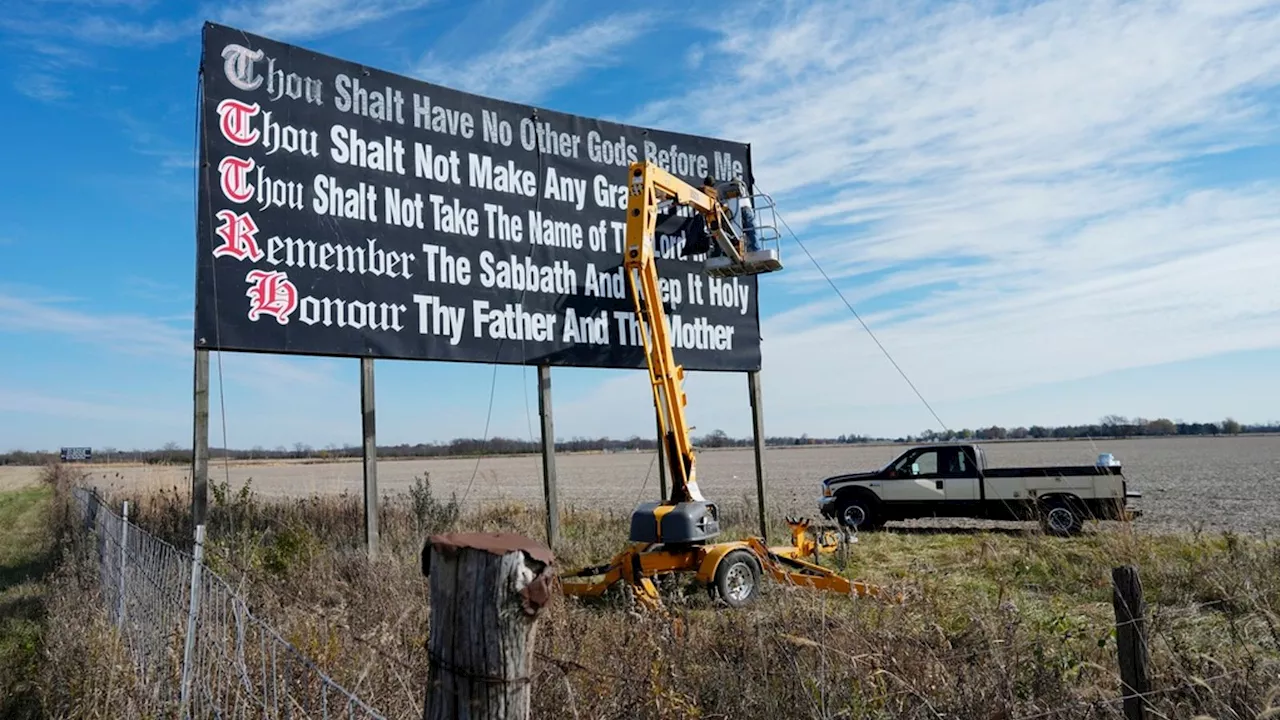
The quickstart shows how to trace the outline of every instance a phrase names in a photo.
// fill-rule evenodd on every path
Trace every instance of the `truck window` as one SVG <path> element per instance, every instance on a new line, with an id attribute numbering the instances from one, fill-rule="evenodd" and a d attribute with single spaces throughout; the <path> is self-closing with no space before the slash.
<path id="1" fill-rule="evenodd" d="M 897 468 L 900 475 L 908 476 L 927 475 L 934 475 L 938 473 L 938 451 L 930 450 L 911 457 L 905 458 L 901 466 Z"/>
<path id="2" fill-rule="evenodd" d="M 948 448 L 942 452 L 941 458 L 943 463 L 943 473 L 944 477 L 965 477 L 971 467 L 971 463 L 969 463 L 965 453 L 958 448 Z"/>

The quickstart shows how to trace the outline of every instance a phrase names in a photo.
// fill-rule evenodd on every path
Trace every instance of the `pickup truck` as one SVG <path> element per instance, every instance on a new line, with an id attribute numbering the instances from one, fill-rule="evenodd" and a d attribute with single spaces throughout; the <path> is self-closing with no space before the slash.
<path id="1" fill-rule="evenodd" d="M 887 521 L 933 517 L 972 518 L 994 520 L 1039 520 L 1046 533 L 1063 536 L 1079 533 L 1086 519 L 1131 520 L 1142 513 L 1129 505 L 1142 494 L 1129 490 L 1119 462 L 1111 454 L 1102 454 L 1093 466 L 989 468 L 982 448 L 975 444 L 944 443 L 914 447 L 880 469 L 869 472 L 836 475 L 822 480 L 821 513 L 853 531 L 880 529 Z"/>

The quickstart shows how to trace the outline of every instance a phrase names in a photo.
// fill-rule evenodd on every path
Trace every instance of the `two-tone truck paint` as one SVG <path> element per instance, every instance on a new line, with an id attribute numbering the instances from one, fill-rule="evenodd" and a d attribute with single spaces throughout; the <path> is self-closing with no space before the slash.
<path id="1" fill-rule="evenodd" d="M 983 449 L 975 444 L 946 443 L 913 447 L 877 471 L 836 475 L 823 480 L 819 507 L 824 516 L 837 519 L 841 525 L 854 530 L 879 529 L 888 521 L 935 517 L 999 520 L 1039 520 L 1047 533 L 1067 536 L 1079 532 L 1086 519 L 1125 520 L 1136 518 L 1141 512 L 1129 506 L 1141 493 L 1129 490 L 1120 463 L 1108 454 L 1101 455 L 1095 465 L 997 468 L 988 467 Z"/>

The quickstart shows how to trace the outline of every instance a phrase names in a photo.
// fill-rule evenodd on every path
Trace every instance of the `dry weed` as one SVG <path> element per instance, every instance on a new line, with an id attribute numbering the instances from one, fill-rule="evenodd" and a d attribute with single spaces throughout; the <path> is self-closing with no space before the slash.
<path id="1" fill-rule="evenodd" d="M 1110 600 L 1110 568 L 1127 562 L 1138 566 L 1152 614 L 1148 629 L 1154 710 L 1164 717 L 1251 718 L 1272 710 L 1280 683 L 1280 543 L 1225 534 L 1152 537 L 1125 528 L 1100 530 L 1067 540 L 1014 531 L 890 532 L 863 535 L 853 552 L 847 574 L 909 589 L 911 601 L 893 606 L 770 585 L 760 603 L 746 610 L 715 609 L 700 589 L 669 583 L 668 606 L 685 631 L 660 616 L 633 613 L 619 597 L 589 604 L 556 596 L 538 628 L 534 716 L 541 718 L 1023 718 L 1118 718 L 1120 693 Z M 428 534 L 458 528 L 543 535 L 542 508 L 508 503 L 463 511 L 424 488 L 384 501 L 380 513 L 382 556 L 370 564 L 361 551 L 361 498 L 349 495 L 270 502 L 220 487 L 209 509 L 208 564 L 250 599 L 252 607 L 331 676 L 390 717 L 421 717 L 429 597 L 419 555 Z M 114 646 L 96 626 L 62 623 L 90 602 L 74 583 L 58 593 L 49 652 L 59 682 L 80 704 L 64 704 L 66 717 L 97 717 L 104 706 L 126 707 L 129 684 L 118 670 L 107 671 Z M 603 561 L 619 548 L 626 536 L 626 516 L 571 508 L 565 512 L 558 560 L 564 566 Z M 138 524 L 180 547 L 189 547 L 188 502 L 177 491 L 132 498 Z M 749 503 L 731 512 L 727 537 L 744 537 L 754 526 Z M 60 663 L 57 659 L 88 657 L 90 662 Z"/>

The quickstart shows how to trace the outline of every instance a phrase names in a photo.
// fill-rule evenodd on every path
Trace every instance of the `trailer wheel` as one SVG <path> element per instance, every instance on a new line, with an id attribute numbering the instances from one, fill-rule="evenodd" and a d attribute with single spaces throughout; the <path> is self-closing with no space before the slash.
<path id="1" fill-rule="evenodd" d="M 758 599 L 761 570 L 754 554 L 748 550 L 739 549 L 732 551 L 725 555 L 717 566 L 714 577 L 714 587 L 719 599 L 732 607 L 743 607 Z"/>
<path id="2" fill-rule="evenodd" d="M 1045 501 L 1043 505 L 1041 523 L 1044 530 L 1050 534 L 1063 537 L 1078 534 L 1083 526 L 1083 519 L 1079 510 L 1076 505 L 1066 498 L 1054 497 Z"/>

